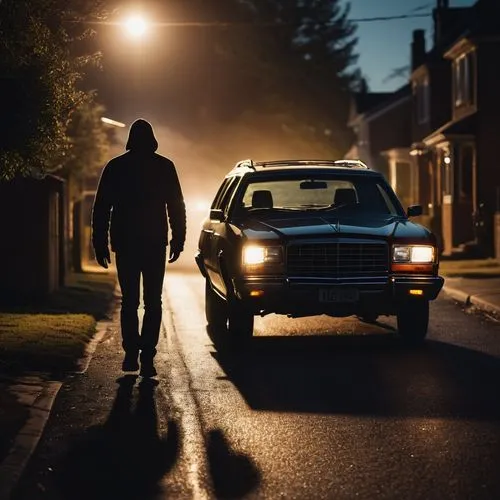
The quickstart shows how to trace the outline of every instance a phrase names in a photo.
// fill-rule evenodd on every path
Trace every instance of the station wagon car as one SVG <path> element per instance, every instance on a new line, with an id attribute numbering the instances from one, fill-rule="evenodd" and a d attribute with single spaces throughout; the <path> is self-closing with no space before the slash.
<path id="1" fill-rule="evenodd" d="M 410 219 L 423 213 L 420 205 L 412 205 L 405 210 L 382 174 L 369 168 L 359 160 L 301 160 L 259 161 L 245 160 L 238 163 L 226 176 L 217 193 L 201 230 L 196 261 L 205 281 L 206 318 L 210 328 L 222 328 L 234 339 L 249 339 L 253 334 L 254 316 L 274 313 L 297 317 L 325 314 L 337 317 L 354 315 L 365 321 L 375 321 L 381 315 L 396 315 L 399 336 L 413 343 L 422 341 L 427 334 L 429 315 L 429 301 L 436 299 L 443 285 L 443 278 L 438 275 L 439 260 L 436 238 L 428 229 Z"/>

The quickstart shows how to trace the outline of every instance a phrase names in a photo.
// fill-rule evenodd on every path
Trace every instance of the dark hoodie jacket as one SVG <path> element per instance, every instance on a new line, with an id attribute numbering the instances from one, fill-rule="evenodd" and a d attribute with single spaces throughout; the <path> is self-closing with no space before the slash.
<path id="1" fill-rule="evenodd" d="M 172 161 L 156 153 L 158 146 L 152 127 L 146 120 L 138 119 L 131 126 L 126 147 L 127 152 L 109 161 L 102 172 L 94 202 L 92 217 L 92 240 L 94 248 L 98 251 L 107 247 L 109 229 L 112 250 L 116 252 L 133 248 L 167 246 L 169 223 L 172 232 L 171 245 L 179 250 L 183 249 L 186 232 L 186 217 L 184 200 L 175 167 Z"/>

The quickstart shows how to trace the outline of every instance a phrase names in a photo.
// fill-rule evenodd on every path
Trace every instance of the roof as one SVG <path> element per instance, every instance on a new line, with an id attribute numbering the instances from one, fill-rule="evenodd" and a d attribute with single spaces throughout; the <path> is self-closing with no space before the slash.
<path id="1" fill-rule="evenodd" d="M 411 98 L 411 88 L 410 84 L 406 84 L 392 92 L 376 93 L 355 94 L 353 101 L 354 105 L 352 106 L 349 121 L 351 126 L 363 116 L 365 120 L 369 121 L 374 118 L 390 110 Z"/>
<path id="2" fill-rule="evenodd" d="M 460 40 L 465 37 L 472 38 L 499 33 L 498 24 L 498 17 L 500 14 L 500 2 L 497 0 L 478 0 L 474 5 L 467 7 L 449 7 L 438 12 L 435 8 L 434 14 L 435 26 L 437 21 L 436 16 L 441 16 L 441 22 L 445 29 L 441 34 L 440 38 L 435 41 L 434 45 L 427 53 L 421 65 L 412 72 L 417 71 L 420 67 L 436 61 L 441 61 L 443 54 L 447 52 Z"/>
<path id="3" fill-rule="evenodd" d="M 303 171 L 307 170 L 312 172 L 329 171 L 341 171 L 360 174 L 377 173 L 360 160 L 356 159 L 323 160 L 321 159 L 294 159 L 282 160 L 260 161 L 255 161 L 249 159 L 238 162 L 228 175 L 263 172 L 268 172 L 272 171 L 275 173 L 279 171 L 286 173 L 292 171 Z"/>
<path id="4" fill-rule="evenodd" d="M 443 138 L 456 137 L 465 137 L 474 136 L 476 132 L 476 113 L 467 116 L 460 120 L 450 121 L 446 123 L 423 140 L 426 145 L 430 145 L 435 143 Z"/>
<path id="5" fill-rule="evenodd" d="M 354 113 L 358 115 L 370 110 L 384 102 L 388 100 L 393 94 L 393 92 L 363 92 L 354 94 L 353 101 L 353 108 Z"/>

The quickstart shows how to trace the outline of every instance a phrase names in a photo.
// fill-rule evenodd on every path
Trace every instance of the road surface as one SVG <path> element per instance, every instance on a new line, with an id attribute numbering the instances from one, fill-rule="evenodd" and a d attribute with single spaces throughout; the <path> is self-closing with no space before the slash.
<path id="1" fill-rule="evenodd" d="M 122 356 L 117 322 L 112 323 L 87 372 L 66 379 L 44 435 L 16 494 L 15 499 L 165 498 L 408 499 L 500 499 L 500 325 L 479 314 L 468 314 L 444 295 L 431 305 L 429 340 L 424 348 L 407 349 L 397 340 L 395 319 L 383 318 L 374 326 L 351 318 L 334 319 L 323 316 L 298 320 L 272 315 L 257 319 L 252 347 L 240 353 L 223 349 L 206 331 L 202 277 L 194 270 L 175 271 L 173 265 L 165 280 L 163 327 L 157 360 L 159 385 L 146 384 L 132 376 L 117 381 Z"/>

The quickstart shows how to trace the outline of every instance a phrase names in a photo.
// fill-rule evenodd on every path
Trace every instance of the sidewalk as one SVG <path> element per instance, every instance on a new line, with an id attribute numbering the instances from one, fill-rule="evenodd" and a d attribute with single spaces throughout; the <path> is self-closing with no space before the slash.
<path id="1" fill-rule="evenodd" d="M 474 306 L 479 309 L 494 315 L 500 319 L 500 277 L 471 278 L 461 277 L 445 277 L 444 292 L 450 297 L 466 306 Z"/>
<path id="2" fill-rule="evenodd" d="M 10 430 L 16 434 L 12 436 L 12 443 L 6 456 L 0 464 L 0 500 L 8 500 L 43 432 L 56 396 L 63 382 L 50 380 L 43 374 L 35 374 L 15 379 L 4 377 L 0 372 L 0 403 L 3 398 L 15 397 L 25 410 L 12 417 L 13 422 Z M 489 273 L 477 272 L 485 269 L 481 263 L 477 269 L 468 267 L 463 272 L 463 276 L 457 276 L 461 272 L 455 269 L 447 275 L 447 266 L 444 262 L 442 274 L 445 276 L 444 295 L 458 302 L 464 306 L 474 306 L 500 319 L 500 265 Z M 110 318 L 98 323 L 98 330 L 93 341 L 89 344 L 86 356 L 82 361 L 80 374 L 84 372 L 99 341 L 104 336 L 106 329 L 116 317 L 112 313 Z M 1 428 L 0 432 L 10 432 Z"/>

